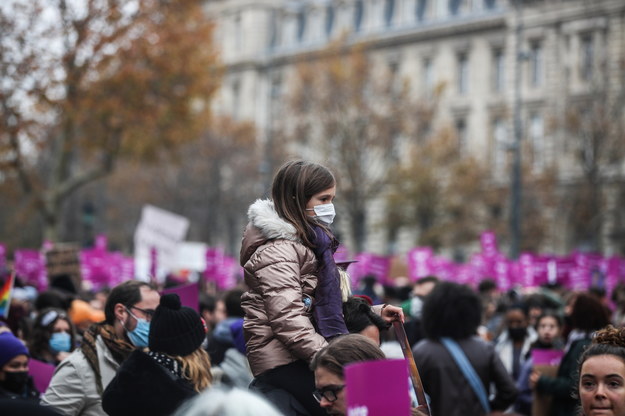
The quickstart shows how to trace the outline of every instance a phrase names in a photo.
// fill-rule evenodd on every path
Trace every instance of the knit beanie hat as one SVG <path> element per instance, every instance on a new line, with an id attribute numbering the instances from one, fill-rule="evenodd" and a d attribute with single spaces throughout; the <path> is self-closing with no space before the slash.
<path id="1" fill-rule="evenodd" d="M 150 324 L 149 341 L 149 348 L 151 351 L 160 352 L 175 356 L 185 356 L 190 354 L 200 347 L 206 335 L 206 328 L 199 314 L 191 308 L 182 306 L 178 294 L 166 294 L 160 297 L 160 303 L 155 312 Z"/>
<path id="2" fill-rule="evenodd" d="M 11 332 L 8 331 L 0 333 L 0 369 L 7 363 L 14 358 L 19 355 L 23 355 L 30 356 L 28 349 L 22 341 L 16 337 L 15 337 Z"/>

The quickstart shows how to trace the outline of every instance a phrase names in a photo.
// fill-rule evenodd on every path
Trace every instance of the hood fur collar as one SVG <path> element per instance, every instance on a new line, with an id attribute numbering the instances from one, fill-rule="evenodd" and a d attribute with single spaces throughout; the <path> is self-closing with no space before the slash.
<path id="1" fill-rule="evenodd" d="M 274 203 L 270 200 L 264 200 L 258 199 L 248 208 L 248 217 L 250 222 L 268 239 L 286 239 L 295 241 L 299 240 L 297 236 L 295 227 L 291 224 L 281 218 L 275 210 Z"/>

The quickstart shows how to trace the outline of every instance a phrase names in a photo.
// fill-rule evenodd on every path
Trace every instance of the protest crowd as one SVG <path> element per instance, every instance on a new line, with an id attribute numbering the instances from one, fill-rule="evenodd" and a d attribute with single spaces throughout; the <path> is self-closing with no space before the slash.
<path id="1" fill-rule="evenodd" d="M 323 165 L 297 160 L 285 163 L 275 175 L 269 199 L 255 201 L 250 207 L 240 253 L 241 274 L 231 288 L 219 288 L 207 275 L 190 282 L 188 274 L 169 273 L 165 279 L 133 279 L 92 290 L 69 274 L 48 274 L 45 291 L 16 272 L 9 261 L 2 267 L 0 279 L 0 415 L 165 415 L 188 416 L 231 415 L 253 416 L 380 415 L 478 416 L 482 415 L 557 416 L 625 415 L 625 274 L 605 285 L 605 280 L 589 278 L 587 288 L 550 279 L 535 285 L 503 284 L 501 278 L 485 274 L 470 282 L 431 272 L 408 278 L 388 279 L 369 273 L 355 280 L 349 273 L 354 262 L 337 256 L 338 242 L 331 230 L 337 189 L 334 175 Z"/>

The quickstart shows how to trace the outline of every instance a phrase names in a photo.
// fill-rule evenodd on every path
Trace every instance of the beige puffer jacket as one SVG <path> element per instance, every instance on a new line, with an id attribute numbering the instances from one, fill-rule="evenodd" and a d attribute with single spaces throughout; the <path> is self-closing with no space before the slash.
<path id="1" fill-rule="evenodd" d="M 316 273 L 317 261 L 313 252 L 299 241 L 293 226 L 279 217 L 270 200 L 257 200 L 248 210 L 249 223 L 244 233 L 240 255 L 240 262 L 244 269 L 244 277 L 249 289 L 242 297 L 242 307 L 245 312 L 244 329 L 248 358 L 252 372 L 256 376 L 270 369 L 301 359 L 309 362 L 315 353 L 327 344 L 324 338 L 316 332 L 312 322 L 312 314 L 308 305 L 312 305 L 317 281 Z"/>

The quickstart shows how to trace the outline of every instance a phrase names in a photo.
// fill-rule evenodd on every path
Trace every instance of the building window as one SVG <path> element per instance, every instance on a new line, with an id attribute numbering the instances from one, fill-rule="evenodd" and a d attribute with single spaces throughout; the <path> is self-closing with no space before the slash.
<path id="1" fill-rule="evenodd" d="M 462 4 L 462 0 L 449 0 L 448 7 L 450 16 L 456 16 L 459 14 L 461 5 Z"/>
<path id="2" fill-rule="evenodd" d="M 581 51 L 580 68 L 580 72 L 582 80 L 589 81 L 592 77 L 593 73 L 594 49 L 593 38 L 591 34 L 586 34 L 581 37 L 580 44 Z"/>
<path id="3" fill-rule="evenodd" d="M 232 96 L 232 107 L 231 112 L 233 120 L 239 120 L 240 116 L 240 81 L 236 80 L 232 82 L 231 92 Z"/>
<path id="4" fill-rule="evenodd" d="M 357 0 L 354 4 L 354 31 L 358 33 L 361 29 L 363 16 L 364 9 L 363 11 L 363 1 L 361 0 Z"/>
<path id="5" fill-rule="evenodd" d="M 272 11 L 270 21 L 269 34 L 270 32 L 269 41 L 269 45 L 270 49 L 274 49 L 278 45 L 279 41 L 279 21 L 278 16 L 276 11 Z"/>
<path id="6" fill-rule="evenodd" d="M 429 58 L 425 58 L 423 65 L 423 76 L 424 86 L 427 92 L 431 92 L 434 88 L 434 73 L 432 60 Z"/>
<path id="7" fill-rule="evenodd" d="M 306 21 L 307 17 L 305 11 L 301 11 L 297 13 L 297 40 L 301 43 L 304 39 L 306 28 Z"/>
<path id="8" fill-rule="evenodd" d="M 496 0 L 484 0 L 484 5 L 485 9 L 490 10 L 495 9 L 496 5 Z"/>
<path id="9" fill-rule="evenodd" d="M 271 77 L 270 86 L 270 120 L 272 124 L 278 118 L 282 111 L 281 101 L 282 95 L 282 78 L 276 74 Z"/>
<path id="10" fill-rule="evenodd" d="M 529 61 L 530 69 L 529 67 L 530 74 L 530 85 L 533 87 L 537 87 L 542 85 L 543 81 L 543 53 L 541 44 L 539 42 L 535 42 L 531 44 L 530 51 Z"/>
<path id="11" fill-rule="evenodd" d="M 460 118 L 455 121 L 455 126 L 457 138 L 457 148 L 460 154 L 464 154 L 467 148 L 467 133 L 466 122 L 464 118 Z"/>
<path id="12" fill-rule="evenodd" d="M 495 92 L 499 93 L 503 92 L 504 88 L 505 81 L 504 74 L 504 55 L 502 49 L 495 49 L 493 52 L 493 88 Z"/>
<path id="13" fill-rule="evenodd" d="M 544 124 L 542 115 L 535 113 L 530 116 L 529 134 L 532 156 L 532 167 L 534 171 L 540 171 L 544 166 L 544 159 L 545 161 L 544 153 L 545 149 L 544 142 Z"/>
<path id="14" fill-rule="evenodd" d="M 235 49 L 240 51 L 242 47 L 242 28 L 241 15 L 242 14 L 238 13 L 234 16 L 234 35 Z"/>
<path id="15" fill-rule="evenodd" d="M 416 6 L 415 11 L 416 19 L 419 23 L 425 20 L 427 7 L 427 0 L 417 0 L 416 2 Z"/>
<path id="16" fill-rule="evenodd" d="M 458 55 L 457 81 L 457 87 L 459 95 L 465 95 L 468 91 L 468 70 L 469 72 L 468 63 L 468 59 L 466 53 L 462 53 Z"/>
<path id="17" fill-rule="evenodd" d="M 334 8 L 333 6 L 328 6 L 326 9 L 325 30 L 327 37 L 331 36 L 334 25 L 334 21 L 335 17 Z"/>
<path id="18" fill-rule="evenodd" d="M 492 157 L 492 164 L 495 172 L 503 172 L 505 165 L 505 160 L 507 144 L 507 132 L 505 123 L 502 118 L 498 117 L 493 121 L 493 140 L 491 153 Z"/>
<path id="19" fill-rule="evenodd" d="M 385 26 L 388 27 L 392 26 L 395 9 L 395 0 L 385 0 L 384 11 Z"/>

